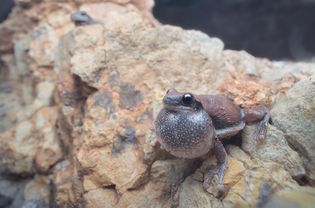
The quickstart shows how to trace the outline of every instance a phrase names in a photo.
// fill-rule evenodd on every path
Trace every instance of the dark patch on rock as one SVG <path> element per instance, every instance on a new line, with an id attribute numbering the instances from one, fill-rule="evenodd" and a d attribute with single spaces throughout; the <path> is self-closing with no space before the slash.
<path id="1" fill-rule="evenodd" d="M 10 204 L 11 206 L 13 199 L 11 198 L 0 194 L 0 207 L 9 207 Z"/>
<path id="2" fill-rule="evenodd" d="M 13 86 L 8 82 L 2 82 L 4 83 L 0 83 L 0 92 L 3 93 L 11 93 L 13 90 Z M 2 78 L 2 75 L 0 75 L 1 76 L 0 79 Z"/>
<path id="3" fill-rule="evenodd" d="M 101 72 L 105 69 L 102 68 L 101 68 L 97 69 L 97 70 L 93 72 L 93 77 L 94 77 L 96 81 L 100 81 L 99 80 L 101 76 Z"/>
<path id="4" fill-rule="evenodd" d="M 6 104 L 0 103 L 0 117 L 4 117 L 6 114 L 6 112 L 9 108 Z"/>
<path id="5" fill-rule="evenodd" d="M 127 126 L 125 129 L 124 135 L 121 137 L 124 142 L 129 143 L 135 143 L 136 141 L 136 137 L 135 133 L 136 133 L 135 129 L 131 126 Z"/>
<path id="6" fill-rule="evenodd" d="M 124 150 L 127 144 L 135 144 L 136 142 L 136 134 L 135 136 L 136 131 L 135 131 L 134 127 L 130 126 L 126 126 L 128 127 L 125 127 L 125 131 L 123 135 L 122 135 L 113 143 L 112 148 L 112 154 L 117 154 Z"/>
<path id="7" fill-rule="evenodd" d="M 152 119 L 151 120 L 153 119 L 153 115 L 151 111 L 147 110 L 145 112 L 138 117 L 137 118 L 138 123 L 139 122 L 143 122 L 148 119 Z"/>
<path id="8" fill-rule="evenodd" d="M 125 109 L 130 109 L 134 107 L 143 99 L 140 91 L 135 89 L 133 85 L 126 83 L 128 84 L 122 84 L 120 87 L 120 93 L 119 107 Z"/>
<path id="9" fill-rule="evenodd" d="M 95 100 L 94 105 L 97 105 L 102 107 L 106 109 L 109 109 L 109 112 L 110 114 L 115 112 L 115 107 L 112 101 L 112 97 L 110 93 L 106 91 L 101 91 L 103 92 L 97 92 L 94 97 Z"/>
<path id="10" fill-rule="evenodd" d="M 85 99 L 81 94 L 79 91 L 76 90 L 72 92 L 65 92 L 63 96 L 63 102 L 65 106 L 73 106 L 77 103 L 84 100 Z"/>
<path id="11" fill-rule="evenodd" d="M 113 74 L 112 72 L 108 80 L 108 81 L 113 84 L 116 84 L 119 76 L 118 76 L 117 72 L 114 72 Z"/>
<path id="12" fill-rule="evenodd" d="M 0 177 L 0 208 L 5 207 L 21 207 L 25 200 L 24 193 L 25 187 L 26 185 L 29 181 L 29 179 L 25 178 L 24 179 L 21 175 L 5 174 L 1 174 Z"/>
<path id="13" fill-rule="evenodd" d="M 260 184 L 259 191 L 259 195 L 256 208 L 263 208 L 270 198 L 272 194 L 273 193 L 272 188 L 269 184 L 264 181 Z"/>

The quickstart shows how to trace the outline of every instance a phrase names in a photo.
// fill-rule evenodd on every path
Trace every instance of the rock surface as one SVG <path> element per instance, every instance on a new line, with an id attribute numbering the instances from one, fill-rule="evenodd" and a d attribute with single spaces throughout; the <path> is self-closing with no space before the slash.
<path id="1" fill-rule="evenodd" d="M 75 1 L 59 3 L 44 0 L 34 6 L 33 1 L 18 1 L 12 17 L 1 25 L 0 34 L 13 34 L 0 40 L 0 61 L 1 71 L 9 71 L 0 87 L 0 171 L 3 176 L 0 180 L 0 206 L 21 207 L 159 207 L 251 207 L 266 203 L 277 203 L 285 197 L 300 203 L 291 193 L 296 189 L 301 189 L 301 195 L 313 200 L 314 187 L 303 188 L 294 180 L 309 186 L 313 185 L 315 165 L 312 149 L 314 135 L 314 64 L 288 64 L 258 59 L 244 52 L 224 50 L 223 42 L 197 31 L 191 31 L 172 26 L 160 26 L 151 15 L 152 1 L 111 1 L 100 3 L 96 1 Z M 271 108 L 274 125 L 269 125 L 266 141 L 258 146 L 251 138 L 255 125 L 247 126 L 243 132 L 241 146 L 228 145 L 229 167 L 223 181 L 229 192 L 221 199 L 216 198 L 212 191 L 207 192 L 202 189 L 203 174 L 207 166 L 216 162 L 212 155 L 193 160 L 177 159 L 160 149 L 153 128 L 154 119 L 162 106 L 162 98 L 166 90 L 173 86 L 180 90 L 189 90 L 196 94 L 223 93 L 233 98 L 237 104 L 247 107 L 263 104 Z M 92 13 L 95 18 L 102 19 L 107 24 L 76 27 L 69 21 L 69 14 L 80 8 Z M 29 26 L 18 27 L 23 22 Z M 16 183 L 11 177 L 19 178 Z M 35 16 L 42 10 L 40 17 Z"/>
<path id="2" fill-rule="evenodd" d="M 279 97 L 274 106 L 271 112 L 275 125 L 284 132 L 289 143 L 298 151 L 302 158 L 309 178 L 314 181 L 315 179 L 315 151 L 314 153 L 315 143 L 314 139 L 315 137 L 315 85 L 314 74 L 313 76 L 297 83 L 291 88 L 282 96 Z"/>
<path id="3" fill-rule="evenodd" d="M 242 135 L 242 149 L 249 153 L 253 158 L 255 158 L 266 161 L 270 161 L 276 162 L 283 165 L 286 170 L 291 174 L 291 176 L 296 178 L 303 177 L 306 173 L 303 165 L 302 160 L 298 153 L 293 150 L 289 145 L 284 136 L 284 133 L 275 127 L 270 125 L 268 129 L 265 142 L 262 144 L 258 144 L 253 139 L 253 134 L 255 131 L 255 127 L 253 124 L 252 126 L 248 126 L 243 130 Z"/>

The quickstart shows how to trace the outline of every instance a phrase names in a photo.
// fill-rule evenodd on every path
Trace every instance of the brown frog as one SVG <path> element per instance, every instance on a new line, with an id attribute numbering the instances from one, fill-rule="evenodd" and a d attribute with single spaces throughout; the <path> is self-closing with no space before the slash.
<path id="1" fill-rule="evenodd" d="M 207 154 L 211 149 L 217 159 L 217 166 L 210 169 L 204 176 L 204 181 L 203 185 L 205 189 L 208 189 L 213 178 L 216 177 L 218 186 L 217 187 L 218 192 L 222 194 L 224 192 L 223 179 L 227 165 L 227 154 L 224 147 L 219 139 L 227 138 L 235 135 L 245 127 L 245 123 L 252 122 L 257 122 L 256 130 L 254 134 L 254 140 L 261 141 L 265 138 L 266 130 L 266 126 L 270 118 L 269 110 L 263 106 L 257 106 L 250 109 L 242 109 L 226 96 L 222 95 L 194 95 L 188 92 L 184 93 L 179 92 L 174 89 L 169 89 L 163 99 L 164 107 L 159 113 L 155 122 L 156 133 L 161 147 L 173 155 L 180 158 L 197 158 Z"/>

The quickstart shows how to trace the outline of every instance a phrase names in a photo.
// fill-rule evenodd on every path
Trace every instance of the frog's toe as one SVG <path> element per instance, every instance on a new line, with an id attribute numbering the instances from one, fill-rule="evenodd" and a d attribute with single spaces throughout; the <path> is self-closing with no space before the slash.
<path id="1" fill-rule="evenodd" d="M 263 124 L 264 125 L 258 124 L 256 127 L 255 131 L 253 136 L 255 141 L 259 143 L 261 143 L 265 140 L 267 131 L 267 126 Z"/>
<path id="2" fill-rule="evenodd" d="M 204 178 L 203 186 L 204 190 L 218 198 L 221 198 L 225 196 L 227 191 L 227 190 L 223 183 L 224 170 L 223 168 L 219 166 L 217 167 L 211 166 L 211 168 L 205 173 Z"/>
<path id="3" fill-rule="evenodd" d="M 270 118 L 270 114 L 268 113 L 267 113 L 264 118 L 264 119 L 259 122 L 256 127 L 254 134 L 254 140 L 258 142 L 258 143 L 262 143 L 265 140 L 267 132 L 267 126 L 269 122 Z"/>
<path id="4" fill-rule="evenodd" d="M 204 178 L 203 187 L 206 191 L 207 190 L 211 187 L 213 180 L 214 176 L 215 176 L 217 171 L 216 168 L 217 167 L 211 166 L 206 172 L 205 174 L 204 172 Z"/>

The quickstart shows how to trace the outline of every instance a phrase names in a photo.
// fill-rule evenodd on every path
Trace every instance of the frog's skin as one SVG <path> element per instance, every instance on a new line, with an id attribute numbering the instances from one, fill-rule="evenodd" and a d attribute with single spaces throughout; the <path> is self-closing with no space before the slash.
<path id="1" fill-rule="evenodd" d="M 77 26 L 87 25 L 96 24 L 103 24 L 103 22 L 99 20 L 97 20 L 88 15 L 85 11 L 80 11 L 78 12 L 72 13 L 70 17 L 71 21 Z"/>
<path id="2" fill-rule="evenodd" d="M 261 140 L 265 139 L 266 130 L 266 126 L 270 118 L 269 110 L 263 106 L 259 106 L 249 109 L 242 109 L 229 98 L 223 95 L 194 95 L 190 93 L 183 93 L 179 92 L 174 89 L 169 89 L 163 99 L 164 107 L 159 113 L 155 122 L 156 133 L 161 147 L 173 155 L 180 158 L 197 158 L 207 154 L 211 149 L 217 159 L 217 166 L 205 173 L 204 180 L 204 188 L 208 189 L 213 178 L 217 176 L 218 182 L 218 191 L 222 191 L 223 183 L 223 179 L 227 165 L 227 154 L 220 140 L 235 135 L 242 130 L 247 122 L 257 122 L 256 131 L 254 135 L 254 139 Z"/>

